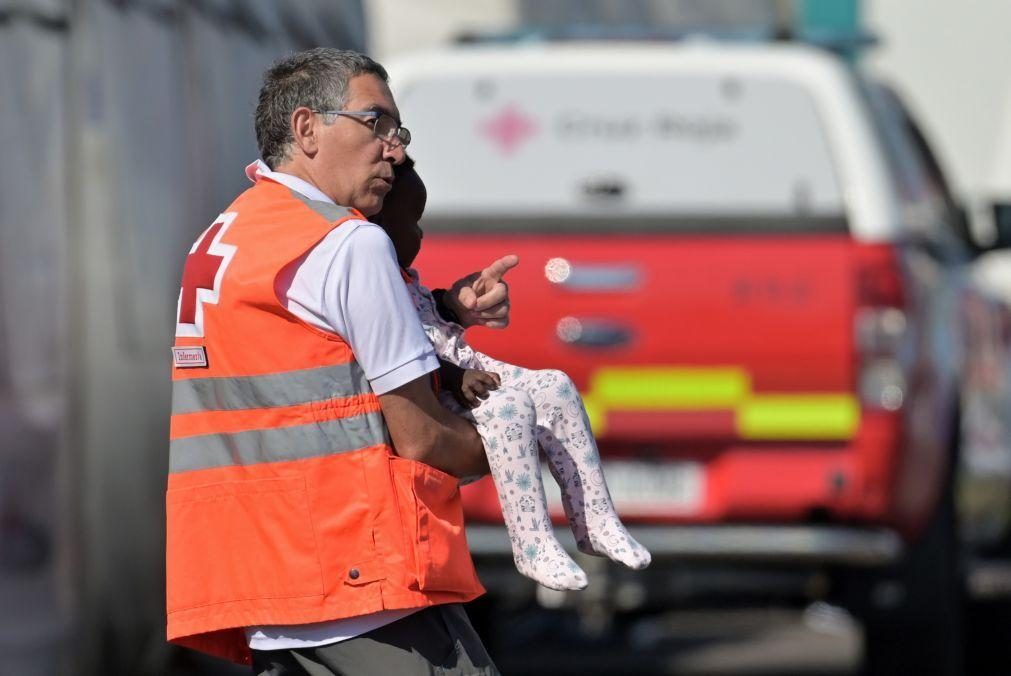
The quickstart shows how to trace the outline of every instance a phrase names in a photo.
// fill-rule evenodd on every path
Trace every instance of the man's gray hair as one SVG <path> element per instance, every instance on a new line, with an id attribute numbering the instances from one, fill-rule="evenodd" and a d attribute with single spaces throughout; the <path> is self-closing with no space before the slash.
<path id="1" fill-rule="evenodd" d="M 387 83 L 389 75 L 382 66 L 367 56 L 354 51 L 321 47 L 294 54 L 275 63 L 265 73 L 255 114 L 255 131 L 261 158 L 272 170 L 287 160 L 291 144 L 294 140 L 290 126 L 291 115 L 296 108 L 303 106 L 316 110 L 342 110 L 346 102 L 348 84 L 355 76 L 372 73 Z"/>

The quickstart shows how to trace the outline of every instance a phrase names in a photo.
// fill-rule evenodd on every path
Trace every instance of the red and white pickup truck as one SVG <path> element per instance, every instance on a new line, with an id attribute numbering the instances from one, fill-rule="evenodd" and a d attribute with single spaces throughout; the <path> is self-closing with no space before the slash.
<path id="1" fill-rule="evenodd" d="M 972 281 L 973 246 L 929 147 L 893 92 L 828 53 L 800 45 L 688 42 L 677 44 L 543 44 L 456 47 L 391 63 L 391 86 L 414 139 L 411 150 L 429 190 L 424 246 L 417 265 L 428 287 L 446 285 L 461 268 L 478 268 L 495 255 L 517 253 L 522 263 L 508 275 L 515 311 L 508 331 L 472 331 L 474 346 L 500 359 L 535 368 L 560 368 L 570 373 L 586 401 L 617 508 L 655 558 L 645 574 L 607 573 L 639 593 L 615 595 L 613 607 L 662 605 L 685 600 L 674 578 L 688 561 L 808 569 L 830 584 L 808 585 L 808 592 L 843 603 L 865 621 L 867 662 L 872 673 L 906 673 L 917 664 L 958 674 L 964 586 L 971 583 L 963 555 L 1004 545 L 1011 491 L 1007 352 L 1004 311 Z M 510 595 L 527 582 L 508 573 L 509 549 L 493 487 L 487 480 L 464 489 L 470 544 L 492 594 Z"/>

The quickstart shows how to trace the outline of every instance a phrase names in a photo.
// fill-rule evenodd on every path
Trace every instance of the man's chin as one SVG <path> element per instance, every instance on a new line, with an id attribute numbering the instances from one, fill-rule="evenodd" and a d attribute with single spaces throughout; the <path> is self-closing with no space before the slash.
<path id="1" fill-rule="evenodd" d="M 355 208 L 366 217 L 373 216 L 381 211 L 384 200 L 384 195 L 367 200 L 363 200 L 361 204 Z"/>

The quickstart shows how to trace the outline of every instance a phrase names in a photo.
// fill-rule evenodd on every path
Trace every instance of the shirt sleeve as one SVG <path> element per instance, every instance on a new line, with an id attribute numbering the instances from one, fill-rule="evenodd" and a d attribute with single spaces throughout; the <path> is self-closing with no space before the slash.
<path id="1" fill-rule="evenodd" d="M 338 334 L 348 342 L 376 393 L 383 394 L 437 369 L 439 365 L 432 346 L 425 333 L 398 266 L 392 242 L 381 228 L 372 223 L 347 222 L 335 230 L 309 253 L 300 264 L 289 289 L 289 309 L 308 311 L 316 321 L 310 322 Z"/>

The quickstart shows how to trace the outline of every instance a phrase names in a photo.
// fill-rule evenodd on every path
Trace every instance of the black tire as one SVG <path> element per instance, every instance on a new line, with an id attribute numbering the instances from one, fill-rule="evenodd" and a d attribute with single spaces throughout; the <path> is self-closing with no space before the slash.
<path id="1" fill-rule="evenodd" d="M 1006 676 L 1011 673 L 1011 651 L 1007 650 L 1011 643 L 1011 597 L 1005 593 L 995 593 L 969 599 L 967 605 L 966 673 L 975 676 Z M 1011 533 L 1006 533 L 1001 541 L 979 552 L 978 563 L 1011 564 Z"/>
<path id="2" fill-rule="evenodd" d="M 869 676 L 958 676 L 964 675 L 965 619 L 966 602 L 963 558 L 957 528 L 952 481 L 948 482 L 931 522 L 918 540 L 910 545 L 902 561 L 887 570 L 859 575 L 854 586 L 859 596 L 854 609 L 864 626 L 864 675 Z"/>
<path id="3" fill-rule="evenodd" d="M 1007 676 L 1011 671 L 1011 655 L 1008 650 L 1011 640 L 1011 600 L 1004 598 L 974 602 L 970 604 L 968 623 L 966 656 L 967 664 L 966 673 L 975 676 Z"/>

